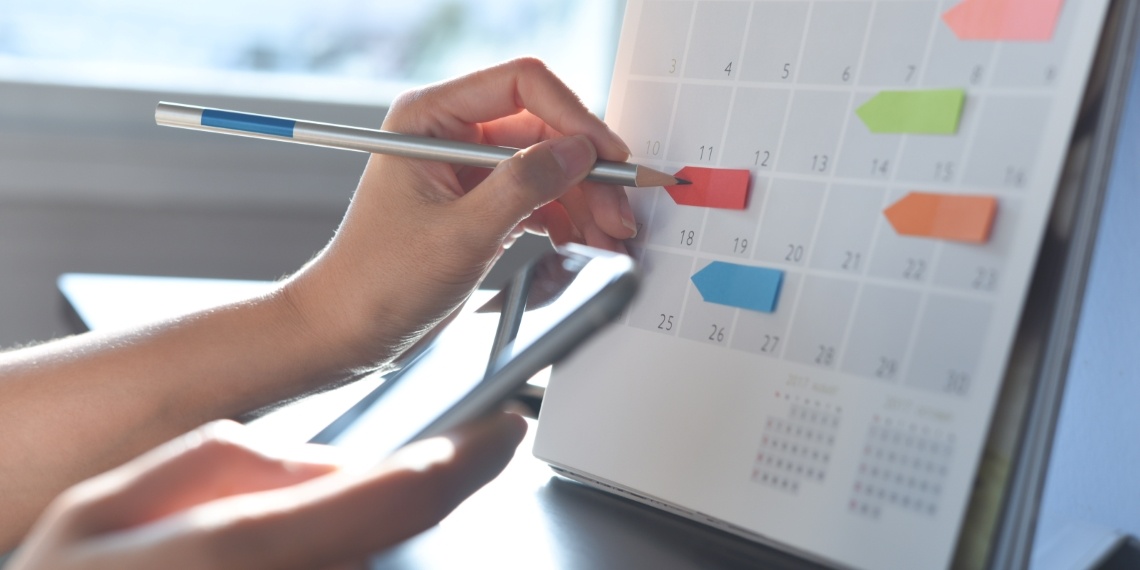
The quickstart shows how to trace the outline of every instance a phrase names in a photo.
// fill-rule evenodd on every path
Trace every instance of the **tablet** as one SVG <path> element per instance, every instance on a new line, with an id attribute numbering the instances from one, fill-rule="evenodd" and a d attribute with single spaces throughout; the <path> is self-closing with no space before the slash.
<path id="1" fill-rule="evenodd" d="M 347 448 L 364 460 L 382 458 L 411 441 L 438 435 L 497 409 L 535 374 L 567 355 L 619 315 L 636 291 L 637 281 L 632 259 L 627 256 L 570 243 L 532 261 L 497 294 L 478 310 L 466 312 L 449 324 L 409 362 L 382 385 L 311 440 Z"/>

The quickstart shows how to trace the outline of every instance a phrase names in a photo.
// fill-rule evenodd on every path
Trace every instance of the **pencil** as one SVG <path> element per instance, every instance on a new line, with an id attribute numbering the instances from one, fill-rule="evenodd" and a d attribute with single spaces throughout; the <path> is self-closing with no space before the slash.
<path id="1" fill-rule="evenodd" d="M 520 149 L 462 142 L 369 129 L 207 108 L 160 101 L 156 108 L 155 118 L 157 125 L 207 131 L 272 140 L 428 160 L 478 167 L 493 168 L 516 153 Z M 598 160 L 586 180 L 632 187 L 648 187 L 682 185 L 690 182 L 650 168 L 632 163 Z"/>

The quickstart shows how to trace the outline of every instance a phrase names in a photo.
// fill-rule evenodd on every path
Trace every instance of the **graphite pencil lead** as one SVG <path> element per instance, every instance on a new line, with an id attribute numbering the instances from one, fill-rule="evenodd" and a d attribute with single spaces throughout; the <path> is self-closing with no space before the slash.
<path id="1" fill-rule="evenodd" d="M 660 187 L 678 185 L 680 179 L 670 174 L 639 165 L 636 169 L 635 187 Z"/>

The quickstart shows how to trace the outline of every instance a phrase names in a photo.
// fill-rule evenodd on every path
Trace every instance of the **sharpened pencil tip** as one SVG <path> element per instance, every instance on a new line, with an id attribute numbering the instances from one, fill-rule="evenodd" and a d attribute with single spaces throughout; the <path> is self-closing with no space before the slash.
<path id="1" fill-rule="evenodd" d="M 674 185 L 689 185 L 693 183 L 691 181 L 679 178 L 676 178 L 676 184 Z"/>

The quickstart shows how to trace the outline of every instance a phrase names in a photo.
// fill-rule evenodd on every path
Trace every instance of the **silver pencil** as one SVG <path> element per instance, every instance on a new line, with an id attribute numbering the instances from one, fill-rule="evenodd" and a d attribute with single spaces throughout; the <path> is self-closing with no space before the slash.
<path id="1" fill-rule="evenodd" d="M 516 153 L 519 149 L 454 141 L 362 128 L 200 107 L 160 101 L 154 113 L 157 125 L 207 131 L 272 140 L 428 160 L 478 167 L 493 168 Z M 682 185 L 690 182 L 650 168 L 627 162 L 597 161 L 587 177 L 590 181 L 633 187 L 648 187 Z"/>

